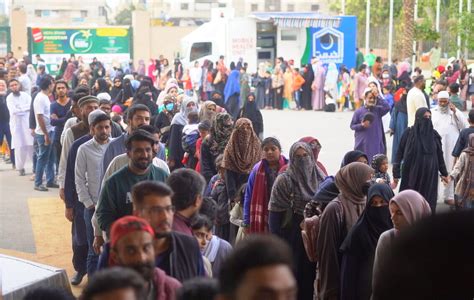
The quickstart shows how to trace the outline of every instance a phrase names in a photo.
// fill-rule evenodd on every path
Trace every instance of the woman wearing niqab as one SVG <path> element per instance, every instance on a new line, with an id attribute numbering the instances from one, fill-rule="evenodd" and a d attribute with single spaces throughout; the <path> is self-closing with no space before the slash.
<path id="1" fill-rule="evenodd" d="M 345 239 L 341 247 L 342 256 L 341 273 L 341 299 L 370 299 L 372 284 L 372 271 L 377 241 L 382 233 L 392 228 L 393 226 L 388 205 L 394 194 L 390 187 L 386 184 L 377 183 L 370 187 L 368 192 L 367 203 L 364 211 Z"/>
<path id="2" fill-rule="evenodd" d="M 292 145 L 290 151 L 289 164 L 287 170 L 279 175 L 276 179 L 271 194 L 268 208 L 269 210 L 269 226 L 270 232 L 277 235 L 285 240 L 292 247 L 296 271 L 296 279 L 298 283 L 298 299 L 312 299 L 314 291 L 315 267 L 315 263 L 311 263 L 306 254 L 301 234 L 300 224 L 303 220 L 303 214 L 304 208 L 308 202 L 312 199 L 324 177 L 323 173 L 317 166 L 313 156 L 312 150 L 308 144 L 304 142 L 297 142 Z"/>
<path id="3" fill-rule="evenodd" d="M 441 142 L 441 137 L 433 127 L 430 110 L 426 108 L 419 108 L 416 113 L 415 122 L 413 126 L 406 129 L 401 139 L 396 158 L 393 165 L 393 174 L 396 184 L 401 177 L 400 191 L 411 189 L 419 192 L 429 203 L 433 214 L 436 210 L 438 179 L 439 173 L 446 178 L 448 174 L 444 160 Z"/>
<path id="4" fill-rule="evenodd" d="M 336 175 L 335 179 L 335 183 L 339 191 L 339 195 L 327 205 L 320 218 L 319 236 L 317 245 L 318 261 L 318 275 L 320 284 L 318 294 L 321 299 L 340 299 L 341 261 L 340 248 L 348 233 L 358 220 L 365 208 L 366 204 L 366 194 L 374 171 L 371 167 L 364 163 L 358 162 L 353 162 L 340 169 Z"/>

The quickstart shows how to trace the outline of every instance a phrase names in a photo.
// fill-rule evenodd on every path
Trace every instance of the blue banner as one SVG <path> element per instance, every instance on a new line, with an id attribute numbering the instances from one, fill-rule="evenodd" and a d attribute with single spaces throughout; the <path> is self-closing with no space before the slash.
<path id="1" fill-rule="evenodd" d="M 354 16 L 341 16 L 341 22 L 339 28 L 307 28 L 307 40 L 305 53 L 302 59 L 302 63 L 310 63 L 312 57 L 317 57 L 326 65 L 332 62 L 336 63 L 338 69 L 342 63 L 349 69 L 354 68 L 356 62 L 357 18 Z"/>

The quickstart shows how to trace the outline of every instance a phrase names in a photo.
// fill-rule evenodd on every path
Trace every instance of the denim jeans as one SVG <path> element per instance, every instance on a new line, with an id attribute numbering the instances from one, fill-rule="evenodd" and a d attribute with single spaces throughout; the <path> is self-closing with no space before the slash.
<path id="1" fill-rule="evenodd" d="M 94 232 L 91 220 L 95 210 L 94 208 L 89 209 L 85 208 L 84 211 L 84 218 L 86 229 L 87 241 L 88 245 L 87 266 L 87 273 L 89 277 L 97 270 L 98 261 L 99 257 L 94 251 L 93 246 L 94 236 Z"/>
<path id="2" fill-rule="evenodd" d="M 38 151 L 36 167 L 35 174 L 35 186 L 39 186 L 43 184 L 42 183 L 43 174 L 46 173 L 46 180 L 47 184 L 53 184 L 55 176 L 54 171 L 54 163 L 55 161 L 54 156 L 53 145 L 52 140 L 53 142 L 54 134 L 52 130 L 49 134 L 50 140 L 50 144 L 45 146 L 45 139 L 43 135 L 36 134 L 36 140 L 38 144 Z"/>

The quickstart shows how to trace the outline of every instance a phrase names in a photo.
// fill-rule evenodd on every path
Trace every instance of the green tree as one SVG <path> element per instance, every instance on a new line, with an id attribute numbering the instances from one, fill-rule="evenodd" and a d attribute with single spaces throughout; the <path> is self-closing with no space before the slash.
<path id="1" fill-rule="evenodd" d="M 115 24 L 118 25 L 131 25 L 132 23 L 132 11 L 134 11 L 136 9 L 134 5 L 132 3 L 130 6 L 124 9 L 123 9 L 116 15 L 115 20 Z"/>

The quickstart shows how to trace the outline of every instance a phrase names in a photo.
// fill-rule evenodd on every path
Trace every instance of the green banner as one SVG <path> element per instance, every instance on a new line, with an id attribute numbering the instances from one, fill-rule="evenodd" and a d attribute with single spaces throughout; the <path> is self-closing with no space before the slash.
<path id="1" fill-rule="evenodd" d="M 130 33 L 128 28 L 117 28 L 73 29 L 43 28 L 32 28 L 30 40 L 32 45 L 31 50 L 33 54 L 75 54 L 79 55 L 84 54 L 126 54 L 130 53 Z"/>

